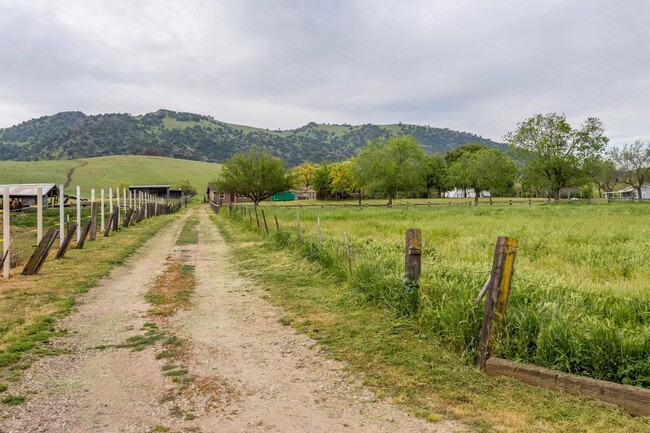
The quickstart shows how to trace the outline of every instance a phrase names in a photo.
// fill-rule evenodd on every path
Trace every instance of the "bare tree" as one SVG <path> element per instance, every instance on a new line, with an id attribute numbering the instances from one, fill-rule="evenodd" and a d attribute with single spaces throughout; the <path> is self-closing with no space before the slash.
<path id="1" fill-rule="evenodd" d="M 650 142 L 646 142 L 638 140 L 631 144 L 626 144 L 620 149 L 613 149 L 611 153 L 612 160 L 616 163 L 617 167 L 621 172 L 621 181 L 629 185 L 637 190 L 638 200 L 642 200 L 642 188 L 646 182 L 650 181 Z"/>

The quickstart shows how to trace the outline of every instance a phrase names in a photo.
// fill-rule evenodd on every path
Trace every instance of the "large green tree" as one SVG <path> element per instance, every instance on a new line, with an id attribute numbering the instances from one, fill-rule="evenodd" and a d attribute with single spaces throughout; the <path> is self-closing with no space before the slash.
<path id="1" fill-rule="evenodd" d="M 585 167 L 588 162 L 601 156 L 608 140 L 604 133 L 603 123 L 598 118 L 590 117 L 577 130 L 571 127 L 564 114 L 550 113 L 545 115 L 539 114 L 518 124 L 516 130 L 507 134 L 504 138 L 511 150 L 523 164 L 524 177 L 539 188 L 547 188 L 553 191 L 555 199 L 559 200 L 561 188 L 575 186 L 584 183 L 586 174 Z"/>
<path id="2" fill-rule="evenodd" d="M 361 151 L 353 167 L 354 178 L 357 185 L 363 185 L 369 192 L 382 193 L 388 198 L 388 204 L 391 205 L 398 192 L 421 191 L 425 189 L 426 185 L 425 179 L 428 171 L 426 155 L 422 147 L 413 137 L 407 136 L 391 137 L 385 141 L 372 140 Z"/>
<path id="3" fill-rule="evenodd" d="M 447 163 L 444 157 L 438 153 L 435 153 L 427 156 L 427 173 L 425 179 L 425 183 L 427 195 L 427 198 L 431 198 L 431 190 L 433 189 L 437 190 L 439 196 L 442 196 L 443 192 L 448 188 L 448 168 Z"/>
<path id="4" fill-rule="evenodd" d="M 517 169 L 514 163 L 501 150 L 494 148 L 484 148 L 475 152 L 470 152 L 466 153 L 449 166 L 448 173 L 450 183 L 456 186 L 473 189 L 475 194 L 473 199 L 476 205 L 482 191 L 487 191 L 491 193 L 500 192 L 512 187 L 517 173 Z"/>
<path id="5" fill-rule="evenodd" d="M 233 192 L 248 197 L 257 205 L 263 200 L 278 192 L 284 191 L 291 188 L 292 180 L 285 167 L 283 161 L 276 157 L 272 157 L 268 151 L 259 150 L 254 148 L 246 154 L 236 154 L 224 163 L 216 181 L 216 185 L 219 190 L 227 192 Z"/>

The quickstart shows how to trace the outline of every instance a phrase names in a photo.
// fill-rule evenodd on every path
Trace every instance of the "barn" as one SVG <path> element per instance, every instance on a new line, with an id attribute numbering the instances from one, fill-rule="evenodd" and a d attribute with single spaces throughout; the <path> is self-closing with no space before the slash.
<path id="1" fill-rule="evenodd" d="M 53 204 L 57 201 L 59 193 L 58 189 L 54 183 L 48 183 L 46 184 L 13 184 L 0 186 L 0 196 L 4 195 L 4 187 L 8 188 L 11 201 L 16 201 L 22 205 L 20 207 L 36 206 L 37 201 L 37 189 L 42 187 L 43 201 L 44 205 L 48 203 Z"/>

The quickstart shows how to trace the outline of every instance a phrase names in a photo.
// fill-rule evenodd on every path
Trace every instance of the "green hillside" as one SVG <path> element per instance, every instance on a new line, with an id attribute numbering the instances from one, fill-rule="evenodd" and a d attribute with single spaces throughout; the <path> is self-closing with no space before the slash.
<path id="1" fill-rule="evenodd" d="M 161 156 L 199 161 L 218 162 L 224 161 L 237 152 L 244 152 L 253 147 L 262 148 L 283 159 L 290 165 L 296 165 L 306 160 L 316 162 L 341 160 L 354 155 L 371 140 L 388 138 L 395 135 L 412 135 L 420 142 L 428 153 L 438 152 L 443 153 L 463 144 L 481 142 L 489 146 L 502 146 L 501 144 L 469 133 L 425 126 L 403 124 L 381 125 L 335 125 L 311 123 L 293 130 L 270 130 L 221 122 L 211 117 L 197 114 L 161 110 L 141 116 L 132 116 L 128 114 L 106 114 L 87 116 L 80 112 L 66 112 L 27 121 L 9 128 L 0 129 L 0 160 L 56 160 L 75 159 L 114 155 L 140 155 Z"/>
<path id="2" fill-rule="evenodd" d="M 219 168 L 218 164 L 161 157 L 126 155 L 118 155 L 102 157 L 72 160 L 17 162 L 13 161 L 0 161 L 0 184 L 21 183 L 47 183 L 66 184 L 68 170 L 74 168 L 69 189 L 80 185 L 83 192 L 93 188 L 97 189 L 115 187 L 122 183 L 133 185 L 138 184 L 173 184 L 177 181 L 188 179 L 201 195 L 208 182 L 216 173 Z"/>

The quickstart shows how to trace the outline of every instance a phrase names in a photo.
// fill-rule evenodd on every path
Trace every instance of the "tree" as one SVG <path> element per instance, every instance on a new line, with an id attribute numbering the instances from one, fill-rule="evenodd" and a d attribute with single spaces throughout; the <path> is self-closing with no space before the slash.
<path id="1" fill-rule="evenodd" d="M 455 162 L 463 156 L 469 153 L 474 153 L 486 148 L 487 146 L 481 143 L 469 143 L 457 147 L 453 149 L 446 152 L 444 158 L 447 164 L 450 165 Z"/>
<path id="2" fill-rule="evenodd" d="M 427 156 L 427 173 L 425 179 L 426 193 L 427 191 L 427 198 L 431 198 L 431 190 L 435 188 L 438 192 L 438 195 L 441 196 L 448 186 L 448 168 L 447 163 L 444 157 L 437 153 L 435 153 Z"/>
<path id="3" fill-rule="evenodd" d="M 620 149 L 612 149 L 611 156 L 621 173 L 621 181 L 629 185 L 637 190 L 638 201 L 642 199 L 642 188 L 645 183 L 650 180 L 650 142 L 645 142 L 638 140 L 631 144 L 626 144 Z"/>
<path id="4" fill-rule="evenodd" d="M 330 170 L 330 165 L 326 164 L 323 164 L 315 170 L 314 176 L 311 182 L 312 187 L 316 191 L 316 195 L 318 199 L 329 197 L 332 195 L 332 178 Z"/>
<path id="5" fill-rule="evenodd" d="M 578 185 L 584 183 L 585 173 L 584 167 L 589 160 L 600 157 L 608 140 L 604 133 L 604 127 L 598 118 L 590 117 L 581 125 L 580 129 L 573 129 L 563 114 L 550 113 L 546 115 L 539 114 L 518 124 L 516 130 L 507 134 L 504 138 L 511 150 L 523 163 L 524 176 L 531 181 L 538 187 L 551 189 L 556 200 L 560 200 L 560 188 Z"/>
<path id="6" fill-rule="evenodd" d="M 353 165 L 352 161 L 344 161 L 330 165 L 331 187 L 331 191 L 338 196 L 343 197 L 357 189 L 354 180 L 352 170 Z"/>
<path id="7" fill-rule="evenodd" d="M 305 188 L 309 188 L 310 187 L 316 171 L 320 165 L 306 161 L 301 164 L 293 168 L 292 173 L 294 177 L 299 184 Z"/>
<path id="8" fill-rule="evenodd" d="M 602 196 L 602 191 L 611 192 L 617 184 L 621 181 L 620 177 L 620 173 L 613 161 L 601 158 L 590 161 L 585 165 L 585 169 L 591 179 L 596 185 L 598 187 L 599 197 Z"/>
<path id="9" fill-rule="evenodd" d="M 476 205 L 482 190 L 489 191 L 491 194 L 511 188 L 514 183 L 517 172 L 516 166 L 501 150 L 494 148 L 484 148 L 476 152 L 470 152 L 463 155 L 455 162 L 451 164 L 448 171 L 449 175 L 450 183 L 466 188 L 472 188 L 475 194 L 474 199 Z"/>
<path id="10" fill-rule="evenodd" d="M 174 185 L 174 189 L 179 189 L 181 190 L 183 195 L 190 196 L 195 196 L 197 193 L 196 187 L 192 186 L 189 180 L 178 180 Z"/>
<path id="11" fill-rule="evenodd" d="M 256 206 L 263 200 L 276 193 L 288 190 L 292 186 L 291 177 L 287 175 L 283 161 L 276 157 L 272 157 L 268 151 L 253 148 L 246 154 L 237 153 L 224 163 L 216 181 L 216 185 L 219 190 L 226 192 L 233 192 L 250 198 Z"/>
<path id="12" fill-rule="evenodd" d="M 384 142 L 374 140 L 368 143 L 361 151 L 353 168 L 353 175 L 357 185 L 364 185 L 369 191 L 384 193 L 388 199 L 388 204 L 392 205 L 393 200 L 399 191 L 412 191 L 423 190 L 426 186 L 425 180 L 428 169 L 426 161 L 426 156 L 422 147 L 412 136 L 395 136 Z"/>

